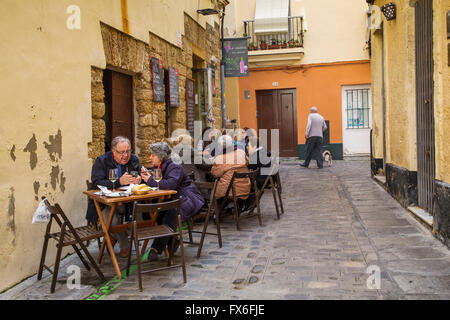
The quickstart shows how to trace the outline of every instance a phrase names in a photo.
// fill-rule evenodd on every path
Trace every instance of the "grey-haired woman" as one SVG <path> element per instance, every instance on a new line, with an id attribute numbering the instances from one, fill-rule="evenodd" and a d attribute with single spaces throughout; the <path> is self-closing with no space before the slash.
<path id="1" fill-rule="evenodd" d="M 164 142 L 150 144 L 151 159 L 153 166 L 161 169 L 162 179 L 159 183 L 159 188 L 162 189 L 177 190 L 177 196 L 182 196 L 181 213 L 181 218 L 184 221 L 197 214 L 204 204 L 205 201 L 200 192 L 186 173 L 181 165 L 174 162 L 170 159 L 171 155 L 171 150 L 168 144 Z M 161 238 L 154 241 L 149 257 L 152 260 L 156 260 L 158 256 L 163 250 L 169 239 Z M 176 213 L 168 211 L 163 214 L 158 216 L 158 224 L 166 224 L 172 228 L 175 226 Z M 155 188 L 158 184 L 148 172 L 142 169 L 141 173 L 142 179 L 150 186 Z"/>

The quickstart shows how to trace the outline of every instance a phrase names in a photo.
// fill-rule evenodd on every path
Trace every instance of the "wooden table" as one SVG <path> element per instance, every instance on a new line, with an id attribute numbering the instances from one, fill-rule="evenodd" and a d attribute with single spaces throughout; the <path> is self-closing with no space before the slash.
<path id="1" fill-rule="evenodd" d="M 113 249 L 110 233 L 123 232 L 128 229 L 128 225 L 126 224 L 111 226 L 112 220 L 117 206 L 126 203 L 137 201 L 143 201 L 157 199 L 161 202 L 167 197 L 170 197 L 178 192 L 174 190 L 163 190 L 149 191 L 149 193 L 141 195 L 132 195 L 125 197 L 107 197 L 94 194 L 100 190 L 90 190 L 82 192 L 93 200 L 95 205 L 100 222 L 105 235 L 100 250 L 98 260 L 100 265 L 105 247 L 105 243 L 108 247 L 111 257 L 118 279 L 121 279 L 121 274 L 117 259 Z M 108 221 L 105 223 L 99 203 L 112 207 L 111 209 Z M 156 222 L 157 215 L 153 215 L 150 220 L 142 221 L 138 222 L 138 226 L 149 225 L 155 224 Z M 113 190 L 117 192 L 121 190 Z"/>

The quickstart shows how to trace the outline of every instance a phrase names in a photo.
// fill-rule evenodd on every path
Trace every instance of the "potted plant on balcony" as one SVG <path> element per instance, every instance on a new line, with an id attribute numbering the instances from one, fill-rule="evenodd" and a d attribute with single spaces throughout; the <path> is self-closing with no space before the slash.
<path id="1" fill-rule="evenodd" d="M 260 43 L 260 49 L 262 50 L 266 50 L 267 48 L 267 44 L 265 40 L 261 40 Z"/>
<path id="2" fill-rule="evenodd" d="M 282 44 L 281 42 L 281 48 L 283 48 L 283 49 L 287 47 L 287 45 L 286 40 L 283 40 Z"/>
<path id="3" fill-rule="evenodd" d="M 257 46 L 254 46 L 256 45 L 252 42 L 250 42 L 248 46 L 248 50 L 250 51 L 255 50 L 257 50 Z"/>
<path id="4" fill-rule="evenodd" d="M 274 38 L 271 39 L 271 44 L 269 45 L 269 49 L 278 49 L 279 47 L 279 46 L 276 39 Z"/>
<path id="5" fill-rule="evenodd" d="M 295 47 L 295 42 L 293 38 L 291 38 L 288 42 L 290 48 Z"/>

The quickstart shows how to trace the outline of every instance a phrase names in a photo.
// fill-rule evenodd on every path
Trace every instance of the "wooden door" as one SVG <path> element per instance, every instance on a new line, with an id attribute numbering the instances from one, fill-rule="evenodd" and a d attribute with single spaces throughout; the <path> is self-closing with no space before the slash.
<path id="1" fill-rule="evenodd" d="M 264 90 L 256 92 L 257 102 L 257 117 L 258 129 L 267 129 L 267 139 L 269 151 L 272 147 L 272 139 L 270 129 L 279 129 L 279 148 L 280 156 L 285 157 L 298 157 L 297 130 L 296 105 L 296 89 L 283 89 L 281 90 Z"/>
<path id="2" fill-rule="evenodd" d="M 128 75 L 109 70 L 106 70 L 104 75 L 105 101 L 107 119 L 107 131 L 105 144 L 110 150 L 110 143 L 113 138 L 120 135 L 129 138 L 131 142 L 133 151 L 134 149 L 134 143 L 133 98 L 132 90 L 133 86 L 132 77 Z"/>

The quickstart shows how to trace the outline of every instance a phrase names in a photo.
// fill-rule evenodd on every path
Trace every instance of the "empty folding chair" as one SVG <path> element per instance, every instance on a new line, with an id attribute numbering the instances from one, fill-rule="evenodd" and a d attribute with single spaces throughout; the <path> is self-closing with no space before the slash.
<path id="1" fill-rule="evenodd" d="M 200 191 L 209 191 L 210 197 L 207 203 L 207 207 L 203 207 L 197 215 L 203 215 L 205 219 L 204 220 L 203 227 L 202 231 L 194 230 L 193 223 L 193 219 L 190 219 L 187 221 L 188 225 L 189 244 L 198 245 L 197 258 L 200 258 L 201 253 L 204 241 L 206 235 L 216 235 L 218 238 L 219 247 L 222 248 L 222 241 L 220 225 L 220 215 L 217 211 L 218 207 L 215 195 L 215 191 L 218 183 L 218 178 L 213 182 L 203 182 L 195 181 L 194 183 Z M 217 233 L 211 233 L 206 231 L 208 227 L 210 219 L 215 214 L 215 220 L 217 231 Z M 193 239 L 193 233 L 201 234 L 200 242 L 196 243 Z"/>
<path id="2" fill-rule="evenodd" d="M 43 199 L 51 214 L 51 217 L 46 229 L 40 264 L 37 279 L 41 280 L 44 267 L 53 275 L 50 292 L 54 294 L 60 264 L 62 249 L 67 246 L 72 246 L 82 262 L 87 269 L 90 270 L 90 265 L 92 266 L 102 281 L 106 281 L 103 274 L 96 263 L 83 242 L 102 237 L 104 235 L 103 232 L 89 226 L 85 226 L 74 228 L 72 224 L 67 217 L 57 202 L 53 207 L 44 196 Z M 45 263 L 45 260 L 49 239 L 53 239 L 56 241 L 57 251 L 53 272 Z M 50 232 L 53 220 L 55 220 L 60 229 L 60 231 L 53 233 Z M 89 264 L 80 252 L 80 247 L 89 261 Z"/>

